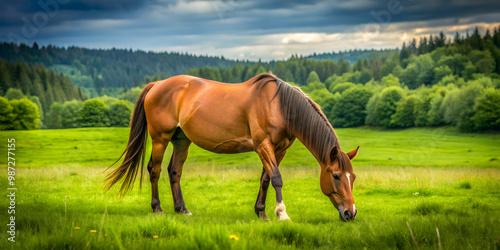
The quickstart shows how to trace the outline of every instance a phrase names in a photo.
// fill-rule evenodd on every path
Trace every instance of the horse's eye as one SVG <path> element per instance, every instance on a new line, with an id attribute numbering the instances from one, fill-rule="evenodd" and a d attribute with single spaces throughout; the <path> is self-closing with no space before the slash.
<path id="1" fill-rule="evenodd" d="M 340 176 L 337 174 L 333 174 L 334 179 L 336 180 L 340 180 Z"/>

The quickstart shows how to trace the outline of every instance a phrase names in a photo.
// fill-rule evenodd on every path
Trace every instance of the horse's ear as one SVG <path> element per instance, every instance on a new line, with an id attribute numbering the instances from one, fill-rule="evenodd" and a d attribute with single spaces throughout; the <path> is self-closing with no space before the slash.
<path id="1" fill-rule="evenodd" d="M 359 145 L 356 149 L 351 151 L 347 153 L 347 155 L 350 159 L 351 160 L 357 156 L 359 149 Z"/>
<path id="2" fill-rule="evenodd" d="M 331 149 L 330 154 L 330 160 L 333 161 L 336 159 L 338 154 L 339 150 L 338 146 L 335 146 Z"/>

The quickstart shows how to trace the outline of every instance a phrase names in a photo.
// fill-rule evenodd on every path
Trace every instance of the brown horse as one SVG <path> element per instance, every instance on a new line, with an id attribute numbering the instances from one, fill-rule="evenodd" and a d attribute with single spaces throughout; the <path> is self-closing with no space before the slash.
<path id="1" fill-rule="evenodd" d="M 137 100 L 130 125 L 131 129 L 123 163 L 107 176 L 107 190 L 124 178 L 120 191 L 123 195 L 132 187 L 140 167 L 142 186 L 142 169 L 145 157 L 145 146 L 148 130 L 152 140 L 152 154 L 147 167 L 152 187 L 152 198 L 151 205 L 154 212 L 162 212 L 159 198 L 158 185 L 164 153 L 170 141 L 173 145 L 173 154 L 168 167 L 169 178 L 176 212 L 191 214 L 184 204 L 180 184 L 183 165 L 186 159 L 191 142 L 202 148 L 215 153 L 237 153 L 255 151 L 261 159 L 263 167 L 255 209 L 256 214 L 261 218 L 268 219 L 265 210 L 265 202 L 270 181 L 276 192 L 276 214 L 280 220 L 289 220 L 282 197 L 282 178 L 278 167 L 286 152 L 297 137 L 315 157 L 321 166 L 320 186 L 322 191 L 339 211 L 340 219 L 345 221 L 355 219 L 357 213 L 352 194 L 352 189 L 355 178 L 350 160 L 357 155 L 359 147 L 348 153 L 342 152 L 335 132 L 319 106 L 300 90 L 270 74 L 261 74 L 243 83 L 237 84 L 227 84 L 185 75 L 176 76 L 165 80 L 151 83 L 146 86 Z"/>

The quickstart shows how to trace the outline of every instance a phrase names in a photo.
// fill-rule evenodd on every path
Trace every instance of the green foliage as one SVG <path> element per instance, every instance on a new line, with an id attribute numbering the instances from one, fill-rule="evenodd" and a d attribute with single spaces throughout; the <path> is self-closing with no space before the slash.
<path id="1" fill-rule="evenodd" d="M 8 129 L 19 130 L 23 130 L 38 129 L 39 121 L 39 116 L 38 109 L 37 105 L 32 102 L 28 98 L 19 99 L 14 99 L 9 102 L 12 107 L 12 111 L 13 117 L 12 126 Z"/>
<path id="2" fill-rule="evenodd" d="M 316 82 L 320 82 L 320 80 L 318 74 L 317 75 L 316 71 L 311 71 L 309 74 L 308 79 L 307 77 L 306 83 L 308 84 Z"/>
<path id="3" fill-rule="evenodd" d="M 57 73 L 53 70 L 49 70 L 40 64 L 35 65 L 24 62 L 17 63 L 5 62 L 0 58 L 0 92 L 5 93 L 7 99 L 21 99 L 25 97 L 36 96 L 39 100 L 39 111 L 41 115 L 41 120 L 45 119 L 43 113 L 48 113 L 51 105 L 56 101 L 63 102 L 75 99 L 82 100 L 86 97 L 74 87 L 69 77 Z M 6 48 L 4 43 L 0 43 L 0 50 Z M 1 58 L 10 53 L 0 55 Z M 14 61 L 20 61 L 17 59 Z"/>
<path id="4" fill-rule="evenodd" d="M 418 99 L 416 100 L 414 112 L 415 117 L 415 121 L 414 122 L 416 127 L 422 127 L 429 126 L 429 119 L 428 114 L 431 108 L 431 102 L 433 95 L 426 90 L 428 89 L 421 89 L 418 96 Z"/>
<path id="5" fill-rule="evenodd" d="M 437 85 L 442 86 L 447 86 L 451 84 L 458 87 L 462 87 L 466 85 L 466 83 L 463 78 L 457 77 L 459 76 L 449 74 L 441 78 L 437 84 Z"/>
<path id="6" fill-rule="evenodd" d="M 472 50 L 474 51 L 470 52 L 469 57 L 471 61 L 474 65 L 478 72 L 487 75 L 491 74 L 494 70 L 496 65 L 495 61 L 490 52 L 491 51 L 486 51 Z"/>
<path id="7" fill-rule="evenodd" d="M 382 78 L 381 81 L 382 86 L 387 87 L 395 86 L 400 87 L 402 86 L 399 80 L 399 78 L 391 74 L 388 74 L 388 75 Z"/>
<path id="8" fill-rule="evenodd" d="M 474 102 L 476 98 L 480 95 L 482 89 L 481 85 L 476 83 L 461 89 L 456 89 L 452 90 L 449 94 L 445 96 L 441 105 L 444 111 L 443 116 L 445 122 L 456 126 L 462 131 L 468 132 L 473 131 L 474 127 L 474 123 L 472 119 L 474 112 Z"/>
<path id="9" fill-rule="evenodd" d="M 397 51 L 391 49 L 379 50 L 361 50 L 356 49 L 352 50 L 317 54 L 315 53 L 312 55 L 306 57 L 317 60 L 328 60 L 337 61 L 342 59 L 352 64 L 358 61 L 362 61 L 365 59 L 373 60 L 382 58 L 395 53 Z"/>
<path id="10" fill-rule="evenodd" d="M 360 87 L 353 87 L 355 88 L 350 88 L 343 92 L 335 103 L 335 104 L 329 116 L 331 119 L 332 125 L 336 127 L 351 127 L 360 126 L 364 124 L 366 117 L 366 107 L 368 102 L 370 98 L 373 94 L 373 92 L 367 89 Z"/>
<path id="11" fill-rule="evenodd" d="M 90 49 L 75 47 L 71 46 L 67 48 L 50 45 L 41 47 L 29 46 L 23 44 L 19 44 L 2 42 L 0 45 L 0 57 L 7 61 L 22 61 L 32 64 L 42 64 L 68 76 L 78 85 L 83 87 L 96 89 L 98 94 L 104 88 L 111 87 L 130 88 L 138 85 L 143 80 L 146 75 L 150 76 L 163 73 L 168 76 L 183 74 L 188 70 L 195 67 L 226 67 L 231 66 L 236 62 L 219 57 L 192 55 L 184 53 L 174 52 L 147 52 L 139 50 L 118 49 L 114 48 L 110 49 Z M 64 100 L 55 100 L 58 101 L 67 101 L 73 98 L 68 98 Z"/>
<path id="12" fill-rule="evenodd" d="M 117 98 L 112 97 L 105 95 L 102 96 L 95 98 L 92 99 L 103 101 L 105 103 L 106 107 L 110 107 L 115 103 L 119 101 Z"/>
<path id="13" fill-rule="evenodd" d="M 0 96 L 0 130 L 6 130 L 11 128 L 12 126 L 13 120 L 15 117 L 13 113 L 13 108 L 8 99 Z"/>
<path id="14" fill-rule="evenodd" d="M 500 130 L 500 90 L 493 88 L 487 88 L 482 91 L 481 95 L 476 98 L 475 103 L 473 108 L 474 112 L 472 119 L 476 130 Z"/>
<path id="15" fill-rule="evenodd" d="M 55 102 L 51 105 L 49 113 L 46 115 L 45 124 L 49 129 L 57 129 L 62 128 L 61 122 L 61 118 L 60 116 L 63 106 L 64 105 L 59 102 Z"/>
<path id="16" fill-rule="evenodd" d="M 366 107 L 367 116 L 366 114 L 365 124 L 368 125 L 375 126 L 379 125 L 380 118 L 378 113 L 376 109 L 376 106 L 379 100 L 380 96 L 380 94 L 379 93 L 375 93 L 369 100 Z"/>
<path id="17" fill-rule="evenodd" d="M 102 100 L 91 99 L 84 102 L 81 110 L 79 113 L 79 121 L 81 127 L 100 127 L 109 126 L 109 119 L 107 115 L 107 109 L 105 104 Z"/>
<path id="18" fill-rule="evenodd" d="M 399 87 L 394 86 L 386 88 L 380 93 L 380 97 L 373 96 L 372 98 L 377 98 L 376 103 L 371 105 L 374 105 L 374 109 L 372 110 L 367 109 L 368 112 L 375 112 L 371 116 L 367 116 L 367 123 L 369 125 L 381 126 L 388 127 L 392 126 L 391 120 L 393 115 L 396 111 L 398 102 L 404 95 L 404 91 Z M 372 120 L 373 115 L 376 118 Z"/>
<path id="19" fill-rule="evenodd" d="M 414 89 L 421 85 L 421 84 L 422 83 L 418 82 L 419 70 L 418 66 L 416 64 L 412 63 L 407 66 L 400 77 L 402 82 L 404 82 L 410 89 Z"/>
<path id="20" fill-rule="evenodd" d="M 444 113 L 444 108 L 441 108 L 444 97 L 444 93 L 443 95 L 438 93 L 431 100 L 430 104 L 430 108 L 428 112 L 428 125 L 431 126 L 439 126 L 445 124 L 444 117 L 443 119 Z"/>
<path id="21" fill-rule="evenodd" d="M 126 127 L 129 125 L 132 112 L 132 108 L 129 104 L 129 102 L 121 100 L 114 103 L 110 106 L 110 118 L 109 116 L 110 122 L 110 126 L 117 127 Z"/>
<path id="22" fill-rule="evenodd" d="M 16 99 L 19 100 L 27 97 L 22 93 L 22 91 L 21 90 L 12 88 L 9 88 L 6 93 L 5 96 L 8 100 L 12 100 Z"/>
<path id="23" fill-rule="evenodd" d="M 434 79 L 434 83 L 435 83 L 439 82 L 442 78 L 446 76 L 451 75 L 453 74 L 452 70 L 447 66 L 439 66 L 435 68 L 434 69 L 434 75 L 435 75 Z"/>
<path id="24" fill-rule="evenodd" d="M 447 40 L 443 33 L 404 44 L 400 51 L 348 51 L 340 53 L 330 53 L 305 57 L 295 55 L 284 61 L 261 62 L 237 61 L 175 53 L 147 53 L 142 51 L 120 50 L 90 50 L 74 47 L 64 49 L 51 46 L 43 47 L 0 43 L 1 57 L 6 60 L 0 60 L 0 94 L 7 94 L 9 89 L 18 89 L 39 106 L 41 121 L 48 112 L 52 103 L 58 101 L 62 103 L 74 100 L 86 100 L 86 94 L 99 99 L 105 103 L 105 120 L 91 125 L 109 126 L 114 115 L 111 106 L 118 101 L 115 97 L 134 103 L 141 91 L 140 87 L 128 88 L 164 79 L 171 75 L 186 73 L 218 81 L 238 83 L 248 80 L 258 74 L 271 71 L 283 80 L 295 83 L 321 105 L 329 120 L 341 126 L 358 126 L 360 117 L 365 117 L 365 124 L 385 127 L 438 126 L 450 124 L 464 131 L 499 130 L 492 119 L 485 119 L 486 115 L 476 115 L 475 107 L 483 107 L 478 102 L 487 102 L 479 97 L 483 95 L 482 88 L 500 88 L 500 34 L 497 30 L 482 37 L 476 28 L 473 35 L 465 37 L 457 35 L 453 41 Z M 346 91 L 358 87 L 374 93 L 363 109 L 353 104 L 352 118 L 339 113 L 336 118 L 334 107 Z M 404 90 L 400 100 L 384 95 L 392 86 Z M 63 126 L 59 120 L 61 113 L 50 118 L 53 127 L 79 126 L 73 120 Z M 115 125 L 125 126 L 127 118 L 124 114 Z M 30 65 L 26 63 L 44 63 L 50 70 L 41 65 Z M 75 89 L 71 81 L 83 87 Z M 474 85 L 478 87 L 473 91 L 467 88 Z M 323 60 L 334 55 L 335 60 Z M 360 103 L 367 101 L 361 97 Z M 127 112 L 125 108 L 118 113 Z M 8 63 L 16 60 L 20 63 Z"/>
<path id="25" fill-rule="evenodd" d="M 345 83 L 341 83 L 334 86 L 331 90 L 332 93 L 337 93 L 341 94 L 345 91 L 356 86 L 354 83 L 348 82 L 343 82 Z"/>
<path id="26" fill-rule="evenodd" d="M 59 115 L 61 128 L 75 128 L 80 127 L 80 118 L 82 114 L 79 112 L 82 112 L 83 104 L 81 101 L 73 100 L 74 101 L 65 102 L 59 112 Z M 91 113 L 86 113 L 87 116 Z M 94 123 L 97 124 L 99 123 Z"/>
<path id="27" fill-rule="evenodd" d="M 314 90 L 318 90 L 325 89 L 326 91 L 326 86 L 322 83 L 318 81 L 314 81 L 316 82 L 312 82 L 305 86 L 302 86 L 301 88 L 303 91 L 308 93 L 314 91 Z"/>
<path id="28" fill-rule="evenodd" d="M 39 116 L 40 120 L 42 120 L 44 119 L 44 115 L 42 105 L 38 97 L 36 96 L 30 96 L 28 99 L 32 102 L 36 104 L 37 105 L 40 117 Z"/>
<path id="29" fill-rule="evenodd" d="M 418 101 L 417 95 L 410 95 L 401 99 L 397 104 L 396 112 L 392 115 L 391 120 L 391 127 L 403 128 L 412 127 L 415 125 L 416 114 L 415 113 L 415 107 Z"/>

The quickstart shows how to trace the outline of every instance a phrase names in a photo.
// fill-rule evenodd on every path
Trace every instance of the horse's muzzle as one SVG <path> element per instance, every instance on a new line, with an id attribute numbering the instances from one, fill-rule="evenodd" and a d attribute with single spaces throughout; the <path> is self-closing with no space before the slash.
<path id="1" fill-rule="evenodd" d="M 343 213 L 339 211 L 339 216 L 340 220 L 344 221 L 345 222 L 354 220 L 357 214 L 357 210 L 354 211 L 354 214 L 352 214 L 352 212 L 348 210 L 344 210 L 344 212 Z"/>

